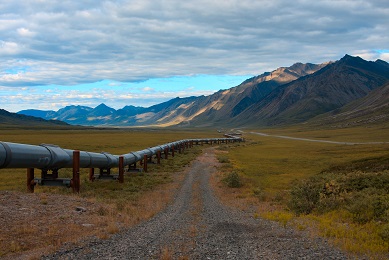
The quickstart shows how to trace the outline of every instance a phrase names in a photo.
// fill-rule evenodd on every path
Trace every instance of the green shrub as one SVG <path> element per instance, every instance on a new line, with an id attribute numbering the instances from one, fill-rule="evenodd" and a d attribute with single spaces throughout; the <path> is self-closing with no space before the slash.
<path id="1" fill-rule="evenodd" d="M 226 184 L 228 187 L 233 188 L 238 188 L 242 186 L 242 181 L 238 173 L 234 172 L 231 172 L 227 174 L 223 180 Z"/>
<path id="2" fill-rule="evenodd" d="M 353 219 L 354 222 L 362 224 L 366 223 L 370 221 L 374 218 L 374 210 L 373 206 L 369 197 L 364 194 L 359 194 L 356 196 L 354 196 L 350 203 L 346 208 L 352 215 Z"/>
<path id="3" fill-rule="evenodd" d="M 252 191 L 254 196 L 258 198 L 261 201 L 265 201 L 266 199 L 266 193 L 263 191 L 264 190 L 258 187 L 254 188 Z"/>
<path id="4" fill-rule="evenodd" d="M 229 163 L 230 161 L 228 157 L 224 155 L 221 155 L 217 156 L 218 161 L 221 163 Z"/>
<path id="5" fill-rule="evenodd" d="M 313 179 L 304 180 L 299 183 L 294 184 L 291 190 L 291 197 L 288 203 L 290 209 L 297 214 L 308 214 L 312 212 L 316 205 L 319 201 L 320 197 L 320 191 L 324 188 L 321 184 Z"/>

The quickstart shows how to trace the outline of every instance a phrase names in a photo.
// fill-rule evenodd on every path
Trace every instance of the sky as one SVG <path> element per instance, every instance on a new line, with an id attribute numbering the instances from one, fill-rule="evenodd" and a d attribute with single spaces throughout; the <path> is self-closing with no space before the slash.
<path id="1" fill-rule="evenodd" d="M 337 60 L 348 54 L 370 60 L 382 59 L 389 62 L 389 0 L 270 0 L 186 0 L 143 0 L 139 1 L 125 0 L 112 1 L 84 0 L 26 0 L 20 1 L 0 0 L 0 108 L 15 112 L 26 109 L 57 110 L 68 105 L 83 105 L 94 107 L 102 103 L 117 109 L 130 105 L 147 107 L 177 97 L 208 95 L 218 90 L 234 87 L 246 79 L 283 66 L 290 66 L 297 62 L 319 63 Z"/>

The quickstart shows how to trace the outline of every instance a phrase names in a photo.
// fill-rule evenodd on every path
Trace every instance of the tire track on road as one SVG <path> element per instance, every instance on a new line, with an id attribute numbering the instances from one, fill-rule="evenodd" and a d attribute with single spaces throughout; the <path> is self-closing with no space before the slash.
<path id="1" fill-rule="evenodd" d="M 217 161 L 214 152 L 214 148 L 209 148 L 192 163 L 186 174 L 184 182 L 171 205 L 148 221 L 113 236 L 106 240 L 97 240 L 69 250 L 64 249 L 44 259 L 179 259 L 315 259 L 347 259 L 341 252 L 329 246 L 324 240 L 319 238 L 315 239 L 305 237 L 291 229 L 282 227 L 276 223 L 258 218 L 257 220 L 240 211 L 228 208 L 220 203 L 210 185 L 210 176 L 216 172 Z"/>

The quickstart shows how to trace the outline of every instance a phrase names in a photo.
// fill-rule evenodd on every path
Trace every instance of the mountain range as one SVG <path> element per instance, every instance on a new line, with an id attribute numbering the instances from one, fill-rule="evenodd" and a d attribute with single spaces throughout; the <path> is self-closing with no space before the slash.
<path id="1" fill-rule="evenodd" d="M 38 128 L 44 127 L 49 128 L 54 127 L 58 128 L 59 127 L 66 127 L 70 126 L 70 125 L 64 122 L 56 120 L 46 120 L 39 117 L 27 116 L 27 115 L 12 113 L 7 111 L 3 109 L 0 109 L 0 126 L 4 127 L 14 127 L 27 126 L 30 128 L 40 127 Z"/>
<path id="2" fill-rule="evenodd" d="M 17 113 L 20 114 L 63 121 L 70 124 L 95 126 L 99 125 L 130 126 L 186 126 L 209 127 L 267 126 L 292 124 L 313 121 L 317 123 L 326 124 L 332 122 L 359 121 L 367 120 L 372 116 L 382 121 L 388 120 L 389 80 L 389 64 L 383 60 L 367 61 L 361 58 L 346 55 L 341 59 L 335 62 L 329 62 L 321 64 L 297 63 L 289 67 L 283 67 L 246 80 L 239 85 L 226 90 L 221 90 L 209 96 L 177 98 L 147 108 L 131 106 L 127 106 L 117 110 L 102 104 L 94 108 L 83 106 L 68 106 L 56 111 L 26 110 Z"/>

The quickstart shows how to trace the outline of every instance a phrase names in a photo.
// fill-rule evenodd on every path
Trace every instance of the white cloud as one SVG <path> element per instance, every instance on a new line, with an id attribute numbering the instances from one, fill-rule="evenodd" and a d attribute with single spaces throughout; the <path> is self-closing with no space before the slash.
<path id="1" fill-rule="evenodd" d="M 0 39 L 0 55 L 4 56 L 8 56 L 15 55 L 19 53 L 20 53 L 20 47 L 18 43 L 9 41 L 1 41 Z"/>
<path id="2" fill-rule="evenodd" d="M 156 91 L 152 88 L 150 87 L 146 87 L 142 88 L 142 91 L 147 92 L 151 92 Z"/>
<path id="3" fill-rule="evenodd" d="M 263 1 L 241 0 L 200 0 L 182 1 L 124 0 L 120 1 L 106 0 L 62 1 L 24 0 L 24 1 L 0 1 L 0 55 L 2 59 L 0 66 L 0 85 L 13 87 L 51 85 L 71 86 L 84 83 L 99 82 L 104 79 L 111 80 L 110 88 L 120 88 L 122 83 L 141 81 L 153 78 L 165 78 L 173 76 L 204 75 L 255 75 L 283 66 L 288 66 L 298 61 L 316 63 L 339 59 L 345 54 L 359 54 L 368 59 L 380 58 L 389 61 L 388 54 L 374 52 L 389 47 L 389 3 L 385 0 L 341 0 L 337 1 L 329 0 L 313 1 L 303 0 L 291 1 L 283 0 Z M 144 89 L 148 94 L 153 91 Z M 12 73 L 6 73 L 11 70 L 17 71 Z"/>
<path id="4" fill-rule="evenodd" d="M 31 37 L 35 36 L 35 33 L 29 30 L 30 29 L 22 28 L 18 28 L 17 31 L 20 36 L 27 37 Z"/>

